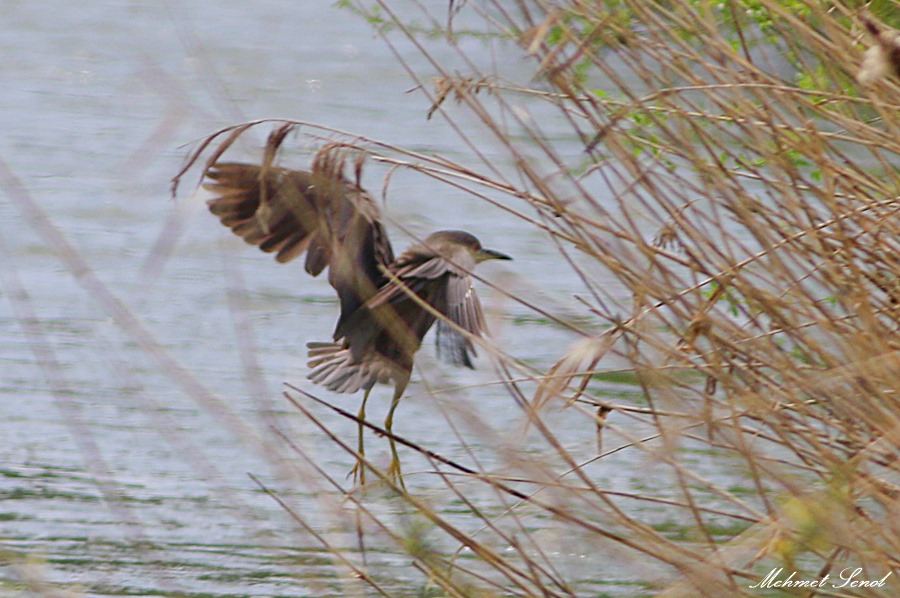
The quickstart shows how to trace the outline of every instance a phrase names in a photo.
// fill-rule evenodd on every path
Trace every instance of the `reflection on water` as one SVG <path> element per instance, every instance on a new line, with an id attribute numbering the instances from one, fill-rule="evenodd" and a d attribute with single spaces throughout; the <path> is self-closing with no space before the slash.
<path id="1" fill-rule="evenodd" d="M 46 582 L 82 595 L 289 596 L 366 592 L 325 548 L 249 478 L 251 473 L 276 490 L 289 506 L 311 516 L 330 543 L 362 558 L 350 508 L 328 488 L 284 485 L 303 468 L 278 433 L 313 452 L 322 438 L 314 426 L 281 396 L 283 380 L 306 388 L 305 342 L 329 338 L 338 306 L 325 280 L 311 281 L 298 267 L 281 267 L 227 235 L 195 200 L 168 201 L 169 179 L 179 168 L 187 143 L 231 122 L 267 116 L 299 118 L 458 158 L 467 152 L 448 128 L 424 118 L 427 108 L 391 55 L 362 21 L 320 3 L 220 3 L 98 5 L 9 3 L 2 8 L 4 20 L 0 158 L 105 285 L 137 316 L 144 338 L 114 321 L 85 274 L 76 280 L 16 203 L 0 201 L 0 251 L 6 265 L 0 302 L 0 585 L 4 595 L 27 595 Z M 512 217 L 421 177 L 395 174 L 384 211 L 417 234 L 441 228 L 464 228 L 517 261 L 484 267 L 480 274 L 565 313 L 577 280 L 539 236 Z M 483 450 L 487 467 L 504 459 L 498 445 L 535 453 L 544 450 L 522 438 L 522 417 L 485 359 L 476 372 L 451 370 L 437 363 L 427 345 L 397 420 L 396 431 L 452 458 L 466 459 L 462 443 L 447 430 L 444 409 L 480 414 L 492 435 L 461 432 L 472 450 Z M 485 288 L 482 293 L 494 338 L 525 362 L 546 369 L 573 337 Z M 585 592 L 631 593 L 630 581 L 642 576 L 626 570 L 602 574 L 606 555 L 592 554 L 555 535 L 551 521 L 533 522 L 553 561 L 571 570 Z M 372 549 L 364 562 L 390 593 L 409 594 L 422 590 L 424 582 L 404 556 Z M 667 485 L 614 455 L 596 473 L 610 490 Z M 470 507 L 430 487 L 426 464 L 409 461 L 408 481 L 450 518 L 464 519 Z M 561 441 L 578 458 L 590 458 L 595 434 L 572 412 L 550 416 L 569 434 Z M 330 448 L 318 457 L 328 472 L 342 482 L 351 458 Z M 169 259 L 153 253 L 166 226 L 184 226 Z M 389 498 L 375 495 L 370 504 L 410 527 L 411 516 Z M 347 439 L 356 428 L 323 408 L 310 407 Z M 385 413 L 390 390 L 374 393 L 369 413 Z M 295 139 L 297 165 L 307 162 L 312 141 Z M 366 183 L 378 190 L 385 171 L 371 165 Z M 163 368 L 160 354 L 171 355 L 188 378 Z M 370 444 L 375 459 L 386 463 L 386 446 L 376 438 Z M 632 385 L 609 383 L 609 392 L 634 398 Z M 201 382 L 207 392 L 185 392 L 189 379 Z M 727 475 L 698 458 L 697 469 Z M 513 74 L 523 66 L 516 60 L 501 67 Z M 498 508 L 492 495 L 484 495 L 483 508 Z M 358 397 L 336 399 L 353 411 Z M 392 226 L 398 250 L 408 241 Z M 430 400 L 429 390 L 457 388 Z M 258 149 L 247 143 L 241 150 L 255 157 Z"/>

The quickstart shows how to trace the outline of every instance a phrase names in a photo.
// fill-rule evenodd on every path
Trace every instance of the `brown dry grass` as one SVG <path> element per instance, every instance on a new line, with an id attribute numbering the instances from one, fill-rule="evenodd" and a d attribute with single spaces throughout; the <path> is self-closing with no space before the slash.
<path id="1" fill-rule="evenodd" d="M 896 2 L 881 3 L 879 16 L 863 16 L 848 4 L 814 1 L 734 3 L 676 2 L 495 1 L 399 4 L 387 1 L 345 3 L 371 20 L 391 47 L 413 47 L 431 61 L 434 73 L 417 74 L 400 50 L 396 54 L 427 95 L 422 114 L 456 123 L 461 114 L 478 120 L 517 166 L 515 180 L 499 175 L 489 162 L 465 165 L 365 139 L 358 143 L 376 159 L 398 167 L 413 168 L 489 201 L 500 192 L 525 226 L 539 227 L 581 278 L 582 316 L 604 332 L 584 333 L 543 373 L 515 361 L 515 347 L 492 350 L 511 398 L 554 453 L 551 458 L 503 455 L 516 464 L 514 477 L 452 461 L 407 442 L 435 470 L 434 482 L 470 509 L 469 525 L 447 517 L 419 495 L 395 489 L 408 506 L 450 542 L 478 557 L 461 560 L 394 526 L 357 494 L 348 495 L 365 526 L 379 528 L 376 543 L 406 552 L 441 595 L 575 595 L 579 587 L 554 565 L 528 527 L 528 517 L 549 516 L 580 548 L 646 567 L 649 593 L 671 596 L 759 595 L 751 586 L 776 567 L 799 571 L 796 579 L 834 578 L 847 567 L 862 567 L 864 579 L 879 579 L 898 568 L 900 507 L 896 462 L 900 445 L 900 169 L 900 84 L 888 68 L 857 83 L 865 49 L 877 43 L 864 24 L 896 19 Z M 674 485 L 672 495 L 612 492 L 598 485 L 586 467 L 620 451 L 632 451 L 637 464 L 649 462 Z M 545 415 L 559 406 L 579 411 L 606 448 L 586 463 L 572 456 Z M 476 35 L 531 60 L 533 76 L 528 86 L 507 81 L 457 42 Z M 686 443 L 703 446 L 745 472 L 751 492 L 735 492 L 693 470 L 681 450 Z M 565 156 L 517 105 L 551 105 L 583 151 Z M 643 405 L 605 399 L 600 379 L 612 357 L 626 361 Z M 339 562 L 379 592 L 379 579 L 355 555 L 334 547 Z M 660 532 L 650 521 L 657 506 L 683 523 L 682 536 Z M 454 49 L 467 72 L 446 68 L 430 54 L 437 42 Z M 899 581 L 882 588 L 815 590 L 816 595 L 893 595 Z M 291 389 L 293 403 L 328 434 L 325 422 Z M 611 279 L 630 290 L 630 305 L 607 291 Z M 227 131 L 223 151 L 247 126 Z M 317 529 L 302 513 L 292 513 L 305 530 Z M 353 454 L 348 440 L 331 435 L 334 444 Z M 494 500 L 494 511 L 472 497 L 486 494 Z M 634 422 L 653 431 L 635 438 Z M 315 455 L 296 448 L 315 468 Z"/>

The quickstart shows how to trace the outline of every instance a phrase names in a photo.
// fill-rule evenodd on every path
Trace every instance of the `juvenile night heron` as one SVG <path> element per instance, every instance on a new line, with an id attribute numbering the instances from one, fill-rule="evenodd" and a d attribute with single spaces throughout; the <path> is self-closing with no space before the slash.
<path id="1" fill-rule="evenodd" d="M 426 333 L 437 320 L 437 355 L 456 365 L 471 367 L 475 350 L 471 337 L 481 337 L 486 330 L 483 312 L 469 273 L 480 261 L 512 258 L 483 247 L 473 235 L 460 231 L 439 231 L 395 257 L 375 202 L 360 185 L 361 162 L 356 162 L 356 182 L 344 177 L 344 157 L 340 152 L 323 150 L 316 156 L 311 171 L 298 171 L 266 165 L 216 162 L 207 169 L 205 188 L 217 196 L 208 202 L 209 210 L 237 235 L 266 252 L 271 252 L 282 264 L 306 253 L 305 270 L 316 277 L 328 267 L 328 280 L 337 292 L 341 307 L 332 342 L 308 342 L 310 380 L 338 393 L 365 392 L 359 412 L 360 423 L 365 417 L 366 401 L 375 383 L 394 383 L 393 399 L 384 424 L 390 438 L 392 458 L 388 473 L 399 480 L 400 464 L 392 434 L 393 415 L 409 381 L 415 355 Z M 358 460 L 352 471 L 364 485 L 363 423 L 358 424 Z"/>

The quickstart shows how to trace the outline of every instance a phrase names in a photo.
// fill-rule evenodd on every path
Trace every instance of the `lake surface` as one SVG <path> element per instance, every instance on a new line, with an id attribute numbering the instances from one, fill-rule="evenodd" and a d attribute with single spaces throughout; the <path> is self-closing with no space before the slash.
<path id="1" fill-rule="evenodd" d="M 228 234 L 191 194 L 196 173 L 186 179 L 176 202 L 169 199 L 170 178 L 180 169 L 190 144 L 225 125 L 266 116 L 301 119 L 477 166 L 478 162 L 441 117 L 426 120 L 428 105 L 390 51 L 364 20 L 320 2 L 4 3 L 0 108 L 0 156 L 5 194 L 0 201 L 0 440 L 0 594 L 7 596 L 240 596 L 369 595 L 364 586 L 250 478 L 251 474 L 273 489 L 334 545 L 357 551 L 353 507 L 315 475 L 287 439 L 343 484 L 351 463 L 283 393 L 285 381 L 355 411 L 359 398 L 332 396 L 306 382 L 305 342 L 329 339 L 338 308 L 327 281 L 310 279 L 299 264 L 282 266 Z M 578 278 L 541 234 L 512 215 L 421 175 L 399 171 L 392 178 L 384 211 L 397 250 L 411 242 L 399 227 L 421 236 L 439 227 L 470 230 L 489 246 L 516 258 L 480 267 L 479 275 L 553 313 L 578 314 Z M 395 432 L 464 463 L 473 450 L 486 468 L 503 465 L 503 446 L 538 454 L 545 449 L 522 433 L 524 419 L 486 357 L 473 372 L 439 364 L 429 338 L 417 360 L 418 369 L 397 416 Z M 479 285 L 494 341 L 522 361 L 545 371 L 577 337 L 500 293 Z M 554 521 L 533 522 L 552 556 L 587 593 L 629 594 L 647 572 L 607 566 L 604 554 L 594 554 L 554 534 Z M 366 563 L 394 595 L 418 595 L 426 583 L 403 553 L 368 551 Z M 666 482 L 623 455 L 605 459 L 596 481 L 609 488 L 665 491 Z M 594 454 L 595 430 L 574 410 L 548 415 L 572 455 L 586 460 Z M 449 518 L 461 507 L 427 475 L 428 464 L 406 457 L 407 483 Z M 305 168 L 319 142 L 302 134 L 291 139 L 284 163 Z M 303 404 L 349 442 L 355 437 L 355 425 L 302 396 Z M 491 54 L 500 72 L 527 79 L 531 71 L 518 51 Z M 230 153 L 233 159 L 258 160 L 266 129 L 261 127 Z M 411 517 L 394 500 L 375 494 L 370 503 L 403 528 Z M 509 158 L 474 126 L 466 131 L 501 168 Z M 378 423 L 386 411 L 391 390 L 373 392 L 368 413 Z M 468 416 L 484 426 L 461 430 L 465 445 L 448 428 L 448 419 Z M 387 168 L 370 162 L 364 183 L 379 193 Z M 609 384 L 610 397 L 627 402 L 639 396 L 629 384 Z M 384 465 L 388 456 L 385 440 L 370 437 L 371 456 Z M 725 465 L 707 471 L 727 485 L 742 483 Z M 427 75 L 425 62 L 401 43 L 412 64 Z M 549 117 L 543 129 L 557 134 Z"/>

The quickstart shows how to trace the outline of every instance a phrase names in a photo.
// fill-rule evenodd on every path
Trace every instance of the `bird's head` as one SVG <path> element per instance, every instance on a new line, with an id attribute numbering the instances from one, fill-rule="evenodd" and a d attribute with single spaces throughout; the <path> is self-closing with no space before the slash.
<path id="1" fill-rule="evenodd" d="M 463 247 L 468 250 L 477 263 L 492 260 L 513 260 L 510 256 L 494 250 L 483 248 L 479 240 L 474 236 L 467 232 L 455 230 L 447 230 L 433 233 L 425 240 L 425 244 L 436 249 L 440 252 L 442 248 L 452 249 L 456 247 Z"/>

